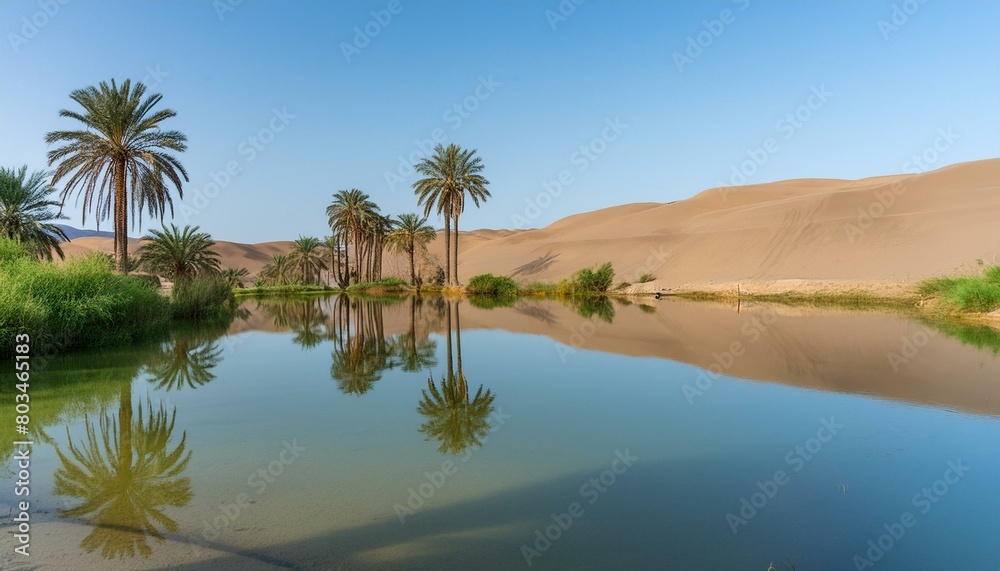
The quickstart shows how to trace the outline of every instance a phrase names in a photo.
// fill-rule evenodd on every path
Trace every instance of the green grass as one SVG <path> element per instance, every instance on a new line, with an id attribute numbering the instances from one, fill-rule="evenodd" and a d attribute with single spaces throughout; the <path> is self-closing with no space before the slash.
<path id="1" fill-rule="evenodd" d="M 388 278 L 383 280 L 372 282 L 362 282 L 349 286 L 346 291 L 351 292 L 374 290 L 382 292 L 399 291 L 406 291 L 411 288 L 405 281 L 397 278 Z"/>
<path id="2" fill-rule="evenodd" d="M 0 240 L 0 358 L 10 358 L 13 354 L 16 335 L 27 333 L 30 337 L 33 352 L 47 352 L 86 347 L 123 346 L 161 332 L 170 317 L 169 303 L 150 282 L 135 277 L 120 275 L 113 272 L 104 256 L 96 255 L 70 259 L 63 265 L 47 262 L 40 262 L 25 256 L 22 247 L 8 240 Z"/>
<path id="3" fill-rule="evenodd" d="M 339 289 L 323 285 L 318 285 L 291 284 L 287 285 L 263 286 L 264 285 L 245 288 L 236 288 L 233 290 L 235 295 L 240 296 L 252 296 L 298 294 L 313 293 L 326 294 L 344 291 Z"/>
<path id="4" fill-rule="evenodd" d="M 510 297 L 515 296 L 518 292 L 518 287 L 516 282 L 512 278 L 504 276 L 495 276 L 491 274 L 481 274 L 471 278 L 466 288 L 466 293 L 473 295 L 481 295 L 499 297 Z"/>
<path id="5" fill-rule="evenodd" d="M 646 283 L 654 281 L 657 277 L 650 273 L 644 273 L 638 278 L 637 283 Z"/>
<path id="6" fill-rule="evenodd" d="M 934 278 L 921 282 L 918 287 L 919 294 L 939 298 L 946 308 L 959 311 L 979 313 L 987 313 L 1000 309 L 1000 266 L 993 266 L 986 269 L 978 276 L 968 276 L 952 278 Z"/>

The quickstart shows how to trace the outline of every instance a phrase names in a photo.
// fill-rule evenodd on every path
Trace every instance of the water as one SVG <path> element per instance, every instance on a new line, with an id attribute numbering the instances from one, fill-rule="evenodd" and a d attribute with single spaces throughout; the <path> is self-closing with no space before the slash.
<path id="1" fill-rule="evenodd" d="M 39 569 L 519 569 L 766 569 L 793 563 L 797 569 L 990 569 L 1000 568 L 1000 496 L 995 487 L 1000 468 L 1000 361 L 988 334 L 969 328 L 938 328 L 890 314 L 683 302 L 568 304 L 527 299 L 495 308 L 439 299 L 340 299 L 248 301 L 230 328 L 175 330 L 168 341 L 136 349 L 57 355 L 32 377 L 31 564 Z M 0 502 L 14 508 L 14 462 L 8 460 Z M 5 385 L 0 423 L 13 426 L 13 391 Z M 8 524 L 4 562 L 20 565 Z"/>

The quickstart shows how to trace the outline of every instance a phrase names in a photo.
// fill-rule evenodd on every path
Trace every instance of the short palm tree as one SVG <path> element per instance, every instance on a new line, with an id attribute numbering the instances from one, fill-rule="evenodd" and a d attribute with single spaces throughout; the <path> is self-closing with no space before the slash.
<path id="1" fill-rule="evenodd" d="M 238 268 L 227 268 L 221 271 L 221 276 L 232 288 L 244 288 L 246 279 L 249 277 L 249 270 L 243 266 Z"/>
<path id="2" fill-rule="evenodd" d="M 170 185 L 176 188 L 178 197 L 183 198 L 182 182 L 189 179 L 180 161 L 170 152 L 186 151 L 186 136 L 179 131 L 163 129 L 163 123 L 177 114 L 171 109 L 154 109 L 163 97 L 159 94 L 146 96 L 146 85 L 126 80 L 120 84 L 112 81 L 73 91 L 69 97 L 82 107 L 82 112 L 61 110 L 60 116 L 78 120 L 83 129 L 68 131 L 52 131 L 45 136 L 47 144 L 62 144 L 48 153 L 49 166 L 57 163 L 52 183 L 68 178 L 61 195 L 63 204 L 73 192 L 83 199 L 83 214 L 93 209 L 98 222 L 112 217 L 114 225 L 114 251 L 119 273 L 127 273 L 126 262 L 128 251 L 128 215 L 138 213 L 140 226 L 143 212 L 162 218 L 167 210 L 174 213 Z"/>
<path id="3" fill-rule="evenodd" d="M 450 144 L 446 147 L 439 145 L 435 148 L 433 157 L 422 159 L 415 167 L 416 171 L 425 177 L 413 183 L 414 190 L 418 197 L 418 203 L 425 206 L 425 217 L 433 210 L 444 216 L 445 222 L 446 254 L 446 282 L 458 284 L 458 220 L 464 210 L 467 194 L 477 207 L 491 195 L 487 188 L 489 181 L 481 174 L 484 168 L 481 158 L 476 155 L 477 149 L 465 150 L 454 144 Z M 450 240 L 450 220 L 454 220 L 455 248 L 452 254 Z"/>
<path id="4" fill-rule="evenodd" d="M 285 254 L 275 254 L 271 262 L 267 263 L 261 270 L 259 274 L 260 280 L 269 285 L 285 285 L 289 283 L 290 269 L 289 256 Z"/>
<path id="5" fill-rule="evenodd" d="M 51 260 L 53 250 L 61 258 L 65 257 L 60 246 L 60 241 L 69 240 L 61 228 L 49 221 L 66 219 L 57 212 L 50 209 L 60 206 L 59 202 L 48 200 L 48 195 L 56 191 L 46 180 L 49 174 L 38 170 L 27 176 L 27 165 L 17 169 L 0 168 L 0 236 L 19 241 L 38 257 Z"/>
<path id="6" fill-rule="evenodd" d="M 427 244 L 436 238 L 436 231 L 428 224 L 426 217 L 421 218 L 416 213 L 398 215 L 398 220 L 394 224 L 388 235 L 388 245 L 395 251 L 408 254 L 411 278 L 410 285 L 416 285 L 415 261 L 414 256 L 416 250 L 424 250 Z"/>
<path id="7" fill-rule="evenodd" d="M 304 284 L 317 283 L 321 280 L 321 272 L 327 268 L 323 244 L 317 237 L 299 237 L 294 243 L 294 248 L 288 255 L 291 270 L 300 276 Z"/>
<path id="8" fill-rule="evenodd" d="M 198 226 L 185 226 L 182 230 L 171 223 L 169 229 L 153 230 L 141 239 L 148 241 L 138 249 L 140 265 L 149 271 L 175 281 L 190 279 L 198 276 L 217 275 L 220 271 L 220 260 L 218 255 L 213 249 L 215 242 L 208 233 L 200 232 Z"/>

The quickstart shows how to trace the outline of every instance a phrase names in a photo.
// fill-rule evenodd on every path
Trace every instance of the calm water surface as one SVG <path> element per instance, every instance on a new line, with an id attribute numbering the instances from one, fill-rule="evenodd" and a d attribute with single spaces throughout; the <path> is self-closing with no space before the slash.
<path id="1" fill-rule="evenodd" d="M 1000 366 L 996 340 L 985 330 L 933 327 L 900 316 L 797 308 L 741 307 L 666 300 L 645 305 L 605 302 L 574 306 L 547 300 L 521 300 L 500 308 L 442 299 L 337 299 L 245 301 L 241 316 L 227 328 L 182 330 L 149 347 L 56 356 L 32 381 L 31 566 L 13 555 L 12 527 L 7 523 L 3 561 L 15 569 L 523 569 L 728 569 L 762 571 L 792 562 L 796 569 L 1000 569 Z M 16 505 L 13 461 L 7 461 L 0 498 L 6 510 Z M 13 427 L 13 392 L 5 385 L 0 423 Z"/>

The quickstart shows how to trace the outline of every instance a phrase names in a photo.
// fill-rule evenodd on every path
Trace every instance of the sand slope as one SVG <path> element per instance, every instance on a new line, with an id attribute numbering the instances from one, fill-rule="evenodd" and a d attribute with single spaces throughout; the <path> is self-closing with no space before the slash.
<path id="1" fill-rule="evenodd" d="M 954 165 L 919 175 L 886 176 L 855 181 L 808 179 L 708 190 L 682 202 L 629 204 L 571 216 L 538 230 L 463 230 L 460 239 L 460 275 L 464 283 L 472 275 L 488 272 L 513 276 L 520 281 L 561 279 L 586 266 L 613 261 L 618 281 L 634 282 L 642 273 L 653 273 L 657 280 L 640 288 L 649 291 L 662 288 L 727 289 L 740 284 L 744 290 L 764 291 L 866 288 L 884 290 L 903 287 L 925 277 L 974 270 L 976 259 L 997 262 L 1000 244 L 1000 158 Z M 289 251 L 290 241 L 248 245 L 218 242 L 224 268 L 246 266 L 253 275 L 276 253 Z M 76 239 L 64 246 L 68 256 L 93 249 L 111 251 L 110 239 L 93 237 Z M 444 240 L 440 233 L 422 264 L 425 277 L 444 259 Z M 409 269 L 403 256 L 388 254 L 384 262 L 384 274 L 406 277 Z"/>

